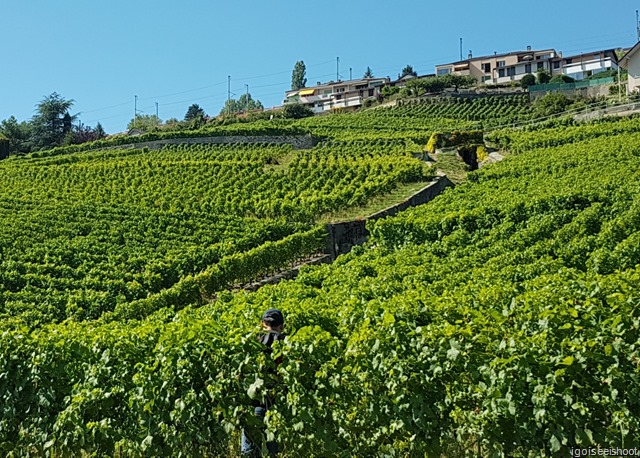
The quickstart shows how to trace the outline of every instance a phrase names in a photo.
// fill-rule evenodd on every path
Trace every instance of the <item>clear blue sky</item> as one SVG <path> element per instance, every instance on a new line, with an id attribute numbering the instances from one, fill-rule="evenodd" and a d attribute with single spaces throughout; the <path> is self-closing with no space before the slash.
<path id="1" fill-rule="evenodd" d="M 85 0 L 2 0 L 0 11 L 0 121 L 14 115 L 21 121 L 32 117 L 36 102 L 54 91 L 76 102 L 72 113 L 79 113 L 80 120 L 93 127 L 99 120 L 109 134 L 124 130 L 134 111 L 134 95 L 138 96 L 138 108 L 153 115 L 158 101 L 160 119 L 183 118 L 190 103 L 198 103 L 209 114 L 218 114 L 227 97 L 227 75 L 231 75 L 231 91 L 238 96 L 247 89 L 267 107 L 281 104 L 285 90 L 290 88 L 292 68 L 297 60 L 305 60 L 309 85 L 336 78 L 336 57 L 340 57 L 340 75 L 348 80 L 350 67 L 357 78 L 370 66 L 375 76 L 397 76 L 403 66 L 410 63 L 419 74 L 434 73 L 434 65 L 459 59 L 459 40 L 462 36 L 464 53 L 480 55 L 532 48 L 554 48 L 566 55 L 599 49 L 632 46 L 636 40 L 636 10 L 640 4 L 626 0 L 610 3 L 599 1 L 478 1 L 436 2 L 400 0 L 381 2 L 353 0 L 311 2 L 286 0 L 218 2 L 211 0 L 141 0 L 93 2 Z"/>

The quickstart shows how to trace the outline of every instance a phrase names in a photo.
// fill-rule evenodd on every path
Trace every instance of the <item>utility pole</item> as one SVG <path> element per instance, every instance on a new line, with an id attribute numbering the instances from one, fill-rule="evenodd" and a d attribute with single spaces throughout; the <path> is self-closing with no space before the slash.
<path id="1" fill-rule="evenodd" d="M 352 69 L 350 66 L 349 71 L 350 76 L 349 79 L 352 80 Z"/>
<path id="2" fill-rule="evenodd" d="M 461 36 L 460 41 L 460 61 L 464 60 L 463 59 L 463 39 Z"/>
<path id="3" fill-rule="evenodd" d="M 640 25 L 639 12 L 640 11 L 636 10 L 636 16 L 637 34 L 637 41 L 640 42 Z"/>
<path id="4" fill-rule="evenodd" d="M 336 59 L 337 64 L 336 77 L 336 81 L 340 81 L 339 70 L 339 63 L 340 59 L 338 56 Z"/>
<path id="5" fill-rule="evenodd" d="M 159 118 L 159 114 L 158 116 L 159 110 L 159 106 L 158 102 L 155 102 L 156 108 L 156 118 L 160 119 Z"/>
<path id="6" fill-rule="evenodd" d="M 134 130 L 136 127 L 137 109 L 137 100 L 138 96 L 136 95 L 134 95 L 134 113 L 133 124 Z"/>
<path id="7" fill-rule="evenodd" d="M 232 76 L 228 75 L 228 89 L 227 108 L 227 114 L 229 114 L 230 106 L 231 93 L 230 89 L 231 77 Z"/>
<path id="8" fill-rule="evenodd" d="M 247 84 L 245 84 L 246 90 L 245 111 L 249 112 L 249 85 Z"/>

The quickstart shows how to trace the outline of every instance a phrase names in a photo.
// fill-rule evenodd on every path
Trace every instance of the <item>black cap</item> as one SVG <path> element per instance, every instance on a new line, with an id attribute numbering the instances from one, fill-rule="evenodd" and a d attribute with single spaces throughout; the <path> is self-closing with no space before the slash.
<path id="1" fill-rule="evenodd" d="M 265 311 L 262 317 L 262 321 L 264 321 L 267 325 L 272 326 L 276 326 L 284 324 L 284 319 L 283 315 L 281 311 L 277 309 L 270 309 Z"/>

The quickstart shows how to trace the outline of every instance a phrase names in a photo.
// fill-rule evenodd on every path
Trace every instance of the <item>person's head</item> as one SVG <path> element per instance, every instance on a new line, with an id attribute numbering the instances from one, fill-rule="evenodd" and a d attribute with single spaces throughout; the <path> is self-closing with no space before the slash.
<path id="1" fill-rule="evenodd" d="M 270 309 L 265 311 L 260 322 L 265 329 L 280 332 L 282 332 L 284 325 L 284 317 L 281 311 L 277 309 Z"/>

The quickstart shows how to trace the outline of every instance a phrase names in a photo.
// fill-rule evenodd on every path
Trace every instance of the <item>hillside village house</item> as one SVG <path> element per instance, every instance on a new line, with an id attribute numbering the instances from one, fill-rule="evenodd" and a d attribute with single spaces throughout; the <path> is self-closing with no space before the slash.
<path id="1" fill-rule="evenodd" d="M 552 76 L 563 74 L 577 80 L 582 80 L 600 72 L 608 70 L 618 70 L 618 57 L 613 49 L 597 51 L 564 57 L 553 49 L 541 50 L 532 50 L 528 46 L 526 51 L 520 51 L 473 58 L 471 54 L 467 60 L 436 66 L 436 75 L 452 74 L 474 76 L 479 82 L 487 84 L 501 84 L 520 80 L 526 74 L 534 74 L 541 69 L 546 69 Z"/>
<path id="2" fill-rule="evenodd" d="M 316 86 L 297 90 L 293 90 L 285 92 L 285 97 L 284 104 L 293 103 L 298 103 L 310 107 L 315 114 L 319 113 L 328 112 L 336 109 L 360 107 L 367 98 L 375 98 L 379 96 L 382 87 L 389 82 L 389 78 L 365 78 L 353 80 L 332 82 L 324 84 L 318 83 Z"/>
<path id="3" fill-rule="evenodd" d="M 530 45 L 527 50 L 479 57 L 474 57 L 470 54 L 466 60 L 436 66 L 436 75 L 440 76 L 448 74 L 454 74 L 464 76 L 474 76 L 480 83 L 491 84 L 502 84 L 520 80 L 525 75 L 530 73 L 534 74 L 541 69 L 545 69 L 552 75 L 560 74 L 562 70 L 562 56 L 553 49 L 541 50 L 531 50 Z"/>
<path id="4" fill-rule="evenodd" d="M 629 94 L 635 91 L 640 91 L 640 53 L 638 52 L 640 49 L 640 42 L 639 42 L 629 50 L 620 60 L 620 66 L 628 71 L 627 90 Z"/>
<path id="5" fill-rule="evenodd" d="M 618 59 L 614 49 L 596 51 L 562 58 L 562 73 L 572 78 L 577 81 L 585 79 L 591 76 L 604 71 L 611 70 L 617 71 L 618 67 Z"/>

